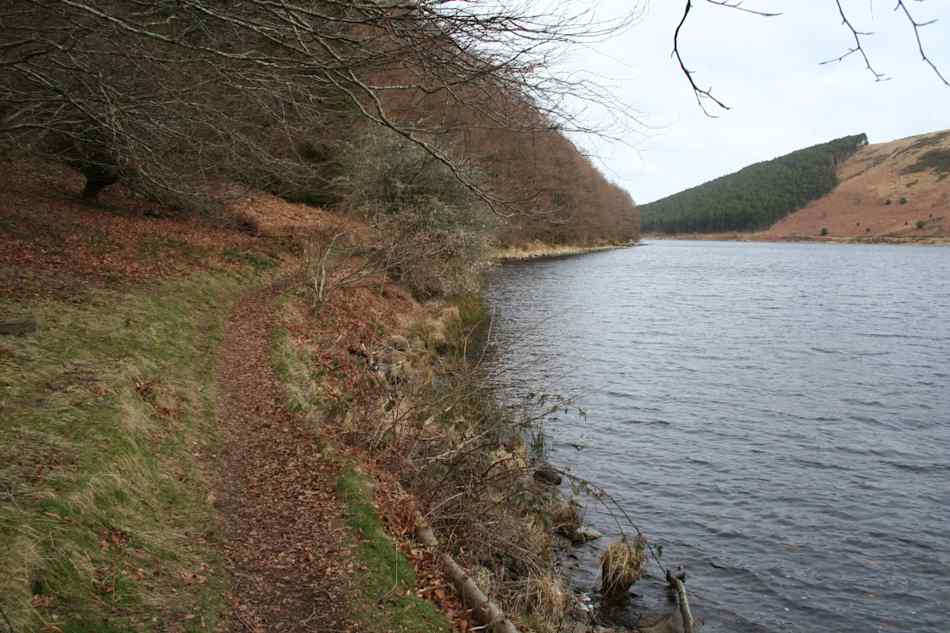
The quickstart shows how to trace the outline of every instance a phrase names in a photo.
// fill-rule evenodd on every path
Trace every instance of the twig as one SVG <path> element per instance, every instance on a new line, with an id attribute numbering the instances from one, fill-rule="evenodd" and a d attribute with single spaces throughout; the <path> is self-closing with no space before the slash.
<path id="1" fill-rule="evenodd" d="M 566 472 L 558 471 L 566 477 L 574 481 L 581 483 L 591 491 L 593 497 L 600 501 L 610 514 L 618 528 L 623 538 L 627 538 L 619 520 L 611 510 L 611 506 L 622 514 L 627 523 L 634 529 L 638 536 L 644 537 L 646 546 L 652 558 L 659 568 L 665 575 L 669 573 L 669 569 L 660 561 L 660 556 L 656 551 L 652 543 L 650 543 L 643 532 L 626 511 L 617 499 L 605 490 L 595 486 L 588 481 Z M 605 500 L 610 501 L 609 505 Z"/>
<path id="2" fill-rule="evenodd" d="M 314 277 L 313 281 L 315 294 L 314 308 L 322 304 L 326 297 L 327 285 L 327 277 L 326 262 L 332 251 L 334 245 L 338 238 L 345 234 L 341 232 L 333 236 L 322 256 L 319 262 L 319 277 Z"/>
<path id="3" fill-rule="evenodd" d="M 922 44 L 919 29 L 926 26 L 936 23 L 938 19 L 934 19 L 924 22 L 917 22 L 912 16 L 903 0 L 898 0 L 896 5 L 893 11 L 902 10 L 913 28 L 918 48 L 923 61 L 927 63 L 933 70 L 944 85 L 950 87 L 950 82 L 945 78 L 932 60 L 928 57 Z"/>
<path id="4" fill-rule="evenodd" d="M 700 107 L 705 115 L 711 118 L 718 118 L 708 111 L 704 100 L 710 101 L 721 109 L 730 110 L 730 107 L 713 95 L 711 87 L 707 89 L 703 89 L 698 86 L 693 77 L 693 72 L 686 67 L 679 49 L 679 38 L 681 30 L 689 15 L 693 5 L 692 0 L 686 0 L 683 14 L 674 34 L 674 45 L 672 53 L 676 58 L 681 70 L 688 80 Z M 743 7 L 743 0 L 705 0 L 711 4 L 763 17 L 776 17 L 782 15 L 781 13 L 764 11 Z"/>
<path id="5" fill-rule="evenodd" d="M 743 0 L 705 0 L 709 3 L 723 7 L 734 9 L 739 11 L 756 15 L 763 17 L 776 17 L 783 14 L 779 12 L 770 12 L 746 8 L 743 6 Z"/>
<path id="6" fill-rule="evenodd" d="M 874 69 L 866 52 L 860 37 L 873 35 L 874 33 L 858 31 L 853 25 L 847 16 L 841 4 L 841 0 L 835 0 L 842 22 L 852 34 L 856 45 L 838 57 L 823 61 L 818 65 L 825 65 L 840 62 L 855 53 L 860 53 L 866 65 L 867 70 L 871 72 L 877 82 L 886 81 L 890 79 L 883 73 L 881 73 Z"/>
<path id="7" fill-rule="evenodd" d="M 677 60 L 682 71 L 687 78 L 696 97 L 697 103 L 705 115 L 711 118 L 718 118 L 707 110 L 703 100 L 706 99 L 710 100 L 717 106 L 725 110 L 730 109 L 727 105 L 712 95 L 711 89 L 701 89 L 696 83 L 692 76 L 694 72 L 687 69 L 681 55 L 679 48 L 679 36 L 682 28 L 685 23 L 692 8 L 692 0 L 686 0 L 684 12 L 682 17 L 674 33 L 674 44 L 672 54 Z"/>

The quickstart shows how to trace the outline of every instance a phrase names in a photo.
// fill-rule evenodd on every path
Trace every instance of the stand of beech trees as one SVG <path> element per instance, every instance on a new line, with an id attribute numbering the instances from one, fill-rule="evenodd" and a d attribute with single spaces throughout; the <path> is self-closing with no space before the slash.
<path id="1" fill-rule="evenodd" d="M 408 214 L 424 219 L 429 233 L 463 228 L 468 236 L 479 230 L 509 243 L 536 240 L 584 244 L 637 238 L 640 218 L 628 194 L 605 179 L 568 137 L 574 133 L 591 132 L 562 103 L 590 103 L 622 111 L 605 90 L 558 72 L 550 64 L 561 49 L 596 40 L 625 27 L 625 19 L 600 23 L 588 10 L 536 13 L 525 3 L 446 3 L 441 0 L 417 0 L 405 3 L 322 0 L 236 0 L 224 3 L 212 0 L 132 2 L 121 0 L 8 0 L 0 14 L 0 159 L 46 159 L 69 165 L 87 178 L 82 195 L 92 200 L 117 183 L 156 200 L 195 210 L 214 204 L 227 183 L 266 190 L 291 199 L 360 213 L 371 218 Z M 359 189 L 368 183 L 379 195 L 371 200 Z"/>
<path id="2" fill-rule="evenodd" d="M 735 173 L 719 178 L 640 207 L 643 231 L 659 233 L 708 233 L 765 229 L 787 215 L 802 208 L 809 202 L 827 194 L 837 186 L 836 170 L 839 165 L 867 143 L 866 134 L 859 134 L 803 149 L 771 160 L 753 164 Z"/>

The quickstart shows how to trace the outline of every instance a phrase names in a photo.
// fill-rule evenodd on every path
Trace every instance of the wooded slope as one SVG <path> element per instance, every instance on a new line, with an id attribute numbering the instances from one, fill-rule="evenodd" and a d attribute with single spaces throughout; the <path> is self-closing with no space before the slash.
<path id="1" fill-rule="evenodd" d="M 146 199 L 200 212 L 222 205 L 235 186 L 346 213 L 372 223 L 389 222 L 427 233 L 429 243 L 449 236 L 457 242 L 438 251 L 458 251 L 461 243 L 488 243 L 501 237 L 506 244 L 537 240 L 588 245 L 636 239 L 640 221 L 630 195 L 607 181 L 570 139 L 572 132 L 591 131 L 562 104 L 574 97 L 614 105 L 597 87 L 565 77 L 546 64 L 555 49 L 599 36 L 594 27 L 501 4 L 485 7 L 428 0 L 404 4 L 295 0 L 280 2 L 280 10 L 259 0 L 131 3 L 112 0 L 90 3 L 10 1 L 0 27 L 0 160 L 45 160 L 69 166 L 86 177 L 81 196 L 90 201 L 118 182 Z"/>
<path id="2" fill-rule="evenodd" d="M 658 233 L 712 233 L 730 231 L 749 231 L 767 228 L 783 217 L 803 207 L 808 203 L 832 191 L 837 184 L 836 168 L 868 141 L 865 133 L 841 138 L 793 152 L 783 156 L 751 165 L 741 170 L 640 207 L 642 231 Z"/>

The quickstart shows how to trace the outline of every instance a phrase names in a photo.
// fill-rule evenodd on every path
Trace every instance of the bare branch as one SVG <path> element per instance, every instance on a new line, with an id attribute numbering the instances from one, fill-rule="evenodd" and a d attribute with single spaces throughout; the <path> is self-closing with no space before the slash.
<path id="1" fill-rule="evenodd" d="M 710 101 L 716 106 L 722 109 L 726 110 L 730 109 L 727 105 L 712 95 L 711 88 L 707 89 L 703 89 L 698 86 L 693 78 L 693 71 L 688 70 L 684 62 L 679 49 L 679 38 L 681 30 L 687 19 L 692 8 L 692 0 L 686 0 L 684 12 L 680 21 L 674 33 L 674 44 L 672 53 L 676 58 L 682 71 L 688 80 L 696 98 L 698 105 L 706 115 L 712 118 L 717 118 L 707 110 L 704 100 Z"/>
<path id="2" fill-rule="evenodd" d="M 916 41 L 922 60 L 930 66 L 943 84 L 950 87 L 950 82 L 946 79 L 932 60 L 927 55 L 923 46 L 920 34 L 920 29 L 926 26 L 936 23 L 936 19 L 931 20 L 924 22 L 918 22 L 914 19 L 903 0 L 898 0 L 894 10 L 901 9 L 913 28 Z"/>
<path id="3" fill-rule="evenodd" d="M 745 3 L 741 0 L 705 0 L 712 4 L 764 17 L 775 17 L 783 15 L 779 12 L 770 12 L 752 9 L 741 6 Z"/>
<path id="4" fill-rule="evenodd" d="M 874 69 L 860 39 L 864 36 L 869 36 L 874 33 L 858 31 L 853 25 L 847 16 L 843 8 L 840 0 L 835 0 L 842 22 L 852 34 L 856 45 L 838 57 L 826 60 L 819 64 L 824 65 L 840 62 L 855 53 L 859 53 L 863 59 L 867 69 L 874 77 L 876 82 L 886 81 L 889 79 L 885 74 L 881 73 Z"/>
<path id="5" fill-rule="evenodd" d="M 210 0 L 131 2 L 123 0 L 8 0 L 14 10 L 0 17 L 0 142 L 17 154 L 46 157 L 73 165 L 103 183 L 120 179 L 152 195 L 192 198 L 211 180 L 236 180 L 283 192 L 333 180 L 299 149 L 314 136 L 335 134 L 344 118 L 353 116 L 393 130 L 448 167 L 457 180 L 499 214 L 503 203 L 460 162 L 465 153 L 452 147 L 462 133 L 492 127 L 515 134 L 536 130 L 597 133 L 577 111 L 578 101 L 635 121 L 629 110 L 588 79 L 558 74 L 553 65 L 564 46 L 595 43 L 629 26 L 636 11 L 615 20 L 599 21 L 590 9 L 538 12 L 528 3 L 448 3 L 443 0 L 380 2 L 373 0 L 235 0 L 226 4 Z M 531 199 L 512 187 L 513 198 Z"/>

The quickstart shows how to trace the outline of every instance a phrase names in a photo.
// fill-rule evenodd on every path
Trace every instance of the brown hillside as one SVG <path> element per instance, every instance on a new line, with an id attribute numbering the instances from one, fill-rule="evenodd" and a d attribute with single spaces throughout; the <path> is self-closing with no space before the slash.
<path id="1" fill-rule="evenodd" d="M 950 236 L 950 130 L 863 147 L 837 170 L 840 184 L 833 192 L 783 219 L 769 229 L 755 236 L 767 239 L 813 238 L 820 236 L 823 228 L 827 229 L 827 238 L 870 238 L 923 239 Z"/>

